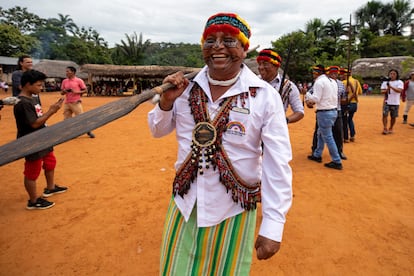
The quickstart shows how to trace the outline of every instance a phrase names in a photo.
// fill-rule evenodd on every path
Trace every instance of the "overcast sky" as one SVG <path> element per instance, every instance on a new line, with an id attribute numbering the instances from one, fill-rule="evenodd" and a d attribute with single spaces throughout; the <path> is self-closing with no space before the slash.
<path id="1" fill-rule="evenodd" d="M 348 22 L 351 14 L 368 2 L 363 0 L 334 1 L 328 0 L 210 0 L 90 0 L 0 0 L 0 5 L 4 10 L 15 6 L 26 7 L 28 11 L 44 18 L 58 18 L 58 14 L 69 15 L 78 27 L 93 27 L 111 47 L 122 40 L 126 40 L 125 34 L 131 36 L 134 32 L 143 34 L 143 39 L 153 42 L 192 43 L 200 43 L 201 34 L 208 17 L 219 12 L 232 12 L 238 14 L 247 21 L 251 28 L 252 34 L 250 41 L 251 48 L 260 45 L 260 49 L 271 47 L 271 42 L 283 35 L 300 29 L 304 30 L 307 22 L 315 18 L 321 18 L 325 24 L 328 20 L 342 18 L 343 23 Z M 386 4 L 392 1 L 381 1 Z"/>

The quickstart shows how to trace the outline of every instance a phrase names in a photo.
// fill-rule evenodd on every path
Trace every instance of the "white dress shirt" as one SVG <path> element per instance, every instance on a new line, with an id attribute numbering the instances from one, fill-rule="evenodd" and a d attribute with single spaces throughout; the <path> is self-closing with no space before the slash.
<path id="1" fill-rule="evenodd" d="M 312 94 L 308 92 L 306 95 L 308 99 L 314 101 L 316 104 L 316 110 L 328 110 L 337 108 L 338 104 L 338 86 L 335 80 L 330 78 L 324 74 L 322 74 L 316 78 L 313 86 L 312 87 Z"/>
<path id="2" fill-rule="evenodd" d="M 206 74 L 209 68 L 205 67 L 194 79 L 204 91 L 208 98 L 207 108 L 211 119 L 215 117 L 224 98 L 249 91 L 249 87 L 258 87 L 255 98 L 249 95 L 243 108 L 239 97 L 237 103 L 237 108 L 233 108 L 230 112 L 227 130 L 223 133 L 222 144 L 237 174 L 248 183 L 256 183 L 261 179 L 263 220 L 258 234 L 276 241 L 281 241 L 286 215 L 291 205 L 292 197 L 292 172 L 289 163 L 292 157 L 291 147 L 284 109 L 280 97 L 274 97 L 275 91 L 268 83 L 258 78 L 248 67 L 244 65 L 239 79 L 227 92 L 213 103 Z M 219 172 L 210 167 L 209 169 L 203 168 L 204 175 L 198 174 L 187 193 L 182 197 L 177 194 L 174 198 L 179 209 L 187 222 L 195 205 L 197 209 L 197 225 L 202 228 L 216 225 L 227 219 L 245 211 L 240 205 L 235 203 L 231 197 L 231 192 L 227 193 L 225 187 L 219 180 Z M 170 133 L 175 129 L 178 143 L 178 153 L 175 169 L 179 168 L 191 150 L 192 134 L 195 125 L 188 101 L 189 93 L 194 83 L 191 82 L 181 96 L 177 98 L 171 111 L 162 111 L 157 104 L 148 115 L 149 126 L 154 137 L 161 137 Z M 263 150 L 261 145 L 263 140 Z"/>

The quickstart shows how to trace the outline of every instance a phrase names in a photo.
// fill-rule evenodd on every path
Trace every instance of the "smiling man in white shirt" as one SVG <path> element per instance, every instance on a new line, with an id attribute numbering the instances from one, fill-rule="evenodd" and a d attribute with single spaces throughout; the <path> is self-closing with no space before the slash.
<path id="1" fill-rule="evenodd" d="M 289 163 L 292 157 L 291 148 L 283 104 L 280 97 L 274 97 L 274 89 L 266 82 L 258 78 L 243 62 L 249 47 L 250 28 L 242 18 L 233 13 L 220 13 L 210 17 L 207 21 L 201 40 L 203 55 L 206 65 L 191 82 L 180 72 L 166 77 L 164 81 L 174 84 L 175 88 L 168 90 L 161 95 L 159 102 L 148 116 L 149 126 L 154 137 L 162 137 L 175 130 L 178 142 L 178 156 L 175 164 L 176 174 L 173 184 L 173 195 L 167 215 L 163 237 L 160 266 L 160 275 L 187 275 L 193 273 L 199 275 L 217 274 L 222 275 L 249 275 L 252 259 L 258 202 L 262 203 L 262 220 L 255 246 L 258 259 L 268 259 L 279 250 L 286 218 L 292 199 L 292 173 Z"/>

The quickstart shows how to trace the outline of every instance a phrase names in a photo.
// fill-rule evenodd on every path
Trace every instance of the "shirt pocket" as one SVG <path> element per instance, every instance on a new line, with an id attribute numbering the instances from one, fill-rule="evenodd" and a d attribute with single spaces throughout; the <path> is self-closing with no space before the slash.
<path id="1" fill-rule="evenodd" d="M 223 138 L 227 143 L 241 146 L 246 144 L 248 132 L 250 128 L 249 125 L 249 114 L 245 114 L 240 112 L 230 111 L 229 117 L 229 121 L 227 124 L 225 132 L 223 134 Z"/>

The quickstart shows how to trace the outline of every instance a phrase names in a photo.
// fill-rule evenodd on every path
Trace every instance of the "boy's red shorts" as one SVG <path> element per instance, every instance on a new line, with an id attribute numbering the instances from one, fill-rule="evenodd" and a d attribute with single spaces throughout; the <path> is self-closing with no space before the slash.
<path id="1" fill-rule="evenodd" d="M 46 171 L 54 170 L 56 166 L 56 159 L 54 154 L 52 150 L 45 156 L 39 159 L 32 161 L 25 160 L 25 165 L 24 174 L 27 179 L 32 180 L 36 180 L 39 176 L 42 168 Z M 42 162 L 43 162 L 43 166 L 42 167 Z"/>

